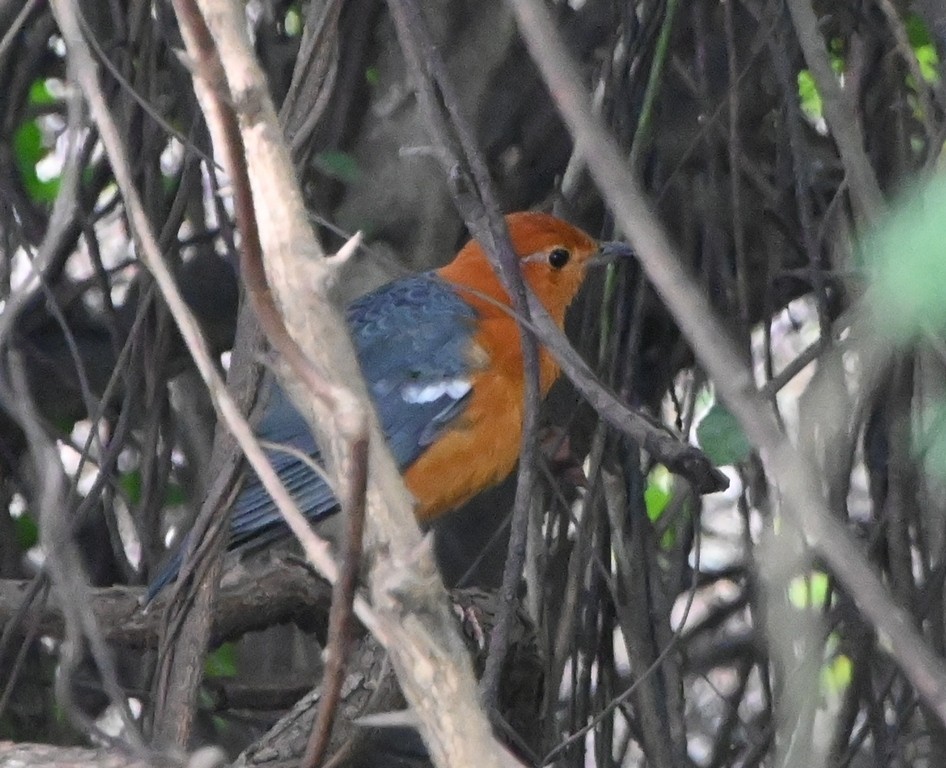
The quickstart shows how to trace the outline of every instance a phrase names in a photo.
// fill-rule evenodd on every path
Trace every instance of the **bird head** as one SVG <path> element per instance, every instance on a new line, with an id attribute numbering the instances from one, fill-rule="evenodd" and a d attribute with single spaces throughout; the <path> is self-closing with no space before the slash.
<path id="1" fill-rule="evenodd" d="M 625 255 L 630 252 L 627 246 L 617 243 L 600 243 L 581 230 L 551 215 L 538 212 L 521 212 L 508 215 L 505 219 L 514 250 L 519 258 L 523 278 L 561 328 L 565 312 L 578 293 L 588 268 L 599 261 Z M 440 270 L 441 276 L 455 284 L 467 286 L 505 305 L 510 305 L 509 297 L 495 274 L 483 249 L 476 240 L 470 240 L 450 264 Z M 471 296 L 475 304 L 482 304 Z"/>

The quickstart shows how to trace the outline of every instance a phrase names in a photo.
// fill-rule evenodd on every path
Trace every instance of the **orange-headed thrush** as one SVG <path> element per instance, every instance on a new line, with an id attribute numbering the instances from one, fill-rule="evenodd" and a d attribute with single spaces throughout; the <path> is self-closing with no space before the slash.
<path id="1" fill-rule="evenodd" d="M 519 326 L 511 310 L 511 301 L 478 241 L 470 240 L 450 263 L 438 270 L 396 280 L 354 301 L 347 310 L 347 320 L 361 367 L 390 448 L 417 503 L 416 516 L 425 522 L 457 506 L 506 477 L 514 468 L 520 448 L 524 405 L 524 369 Z M 505 217 L 511 242 L 520 260 L 522 277 L 560 327 L 593 259 L 629 254 L 628 246 L 618 243 L 599 243 L 582 231 L 546 213 L 524 212 Z M 230 548 L 267 541 L 288 532 L 274 503 L 254 476 L 238 496 L 231 514 Z M 324 480 L 300 459 L 284 451 L 271 451 L 270 460 L 304 514 L 314 522 L 337 512 L 338 504 Z M 256 433 L 263 441 L 286 444 L 319 460 L 319 450 L 304 420 L 279 387 L 274 385 Z M 548 351 L 539 349 L 540 388 L 543 398 L 561 372 Z M 150 587 L 152 596 L 177 575 L 181 556 L 174 558 Z"/>

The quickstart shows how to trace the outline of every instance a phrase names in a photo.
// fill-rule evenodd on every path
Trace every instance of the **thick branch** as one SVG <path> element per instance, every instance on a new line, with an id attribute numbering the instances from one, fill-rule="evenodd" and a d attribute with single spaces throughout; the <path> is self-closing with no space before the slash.
<path id="1" fill-rule="evenodd" d="M 363 603 L 356 603 L 357 612 L 388 649 L 407 698 L 419 715 L 422 733 L 436 762 L 441 765 L 500 765 L 503 760 L 477 702 L 475 682 L 449 611 L 429 547 L 423 544 L 412 514 L 412 505 L 397 468 L 383 441 L 341 313 L 331 305 L 327 294 L 336 270 L 321 257 L 321 249 L 309 226 L 265 80 L 248 44 L 244 19 L 235 5 L 217 0 L 204 0 L 199 6 L 222 59 L 234 107 L 239 117 L 269 282 L 279 300 L 289 332 L 325 381 L 350 391 L 369 415 L 369 540 L 377 546 L 372 571 L 372 595 L 380 615 L 372 616 Z M 323 400 L 313 397 L 289 377 L 284 382 L 319 439 L 333 473 L 342 467 L 347 446 Z M 212 133 L 221 147 L 223 138 L 217 114 L 207 111 Z"/>
<path id="2" fill-rule="evenodd" d="M 25 768 L 162 768 L 168 764 L 166 760 L 156 758 L 152 760 L 133 756 L 115 749 L 91 749 L 79 747 L 68 747 L 35 743 L 16 743 L 0 740 L 0 764 Z M 222 755 L 214 751 L 218 759 L 199 764 L 210 766 L 222 765 Z"/>
<path id="3" fill-rule="evenodd" d="M 278 623 L 297 620 L 309 626 L 325 624 L 331 597 L 330 585 L 315 576 L 296 558 L 284 557 L 272 560 L 253 570 L 237 569 L 231 572 L 235 577 L 225 579 L 214 605 L 212 639 L 214 645 Z M 101 628 L 104 639 L 111 644 L 136 648 L 157 647 L 161 618 L 161 600 L 146 611 L 141 610 L 140 601 L 144 593 L 143 588 L 127 587 L 113 587 L 93 590 L 91 596 L 91 609 Z M 5 626 L 14 618 L 32 582 L 18 580 L 0 580 L 0 626 Z M 39 611 L 37 622 L 39 635 L 63 637 L 64 618 L 60 607 L 53 600 L 30 610 Z"/>

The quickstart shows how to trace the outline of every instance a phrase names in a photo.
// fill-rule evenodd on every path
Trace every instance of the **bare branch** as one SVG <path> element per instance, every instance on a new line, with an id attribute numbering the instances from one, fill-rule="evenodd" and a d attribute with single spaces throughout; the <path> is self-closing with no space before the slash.
<path id="1" fill-rule="evenodd" d="M 946 671 L 922 639 L 909 615 L 893 601 L 848 531 L 829 514 L 809 466 L 790 445 L 754 385 L 752 374 L 727 338 L 726 330 L 715 318 L 706 299 L 683 269 L 663 228 L 653 215 L 635 178 L 629 172 L 613 140 L 595 118 L 571 57 L 566 51 L 543 6 L 534 0 L 510 0 L 533 58 L 539 66 L 576 141 L 582 147 L 588 166 L 638 253 L 640 262 L 676 319 L 702 364 L 713 378 L 723 398 L 767 460 L 766 465 L 786 493 L 785 509 L 799 525 L 806 543 L 821 556 L 883 638 L 894 659 L 928 705 L 946 722 Z M 872 335 L 876 347 L 864 362 L 865 371 L 889 353 L 878 334 Z"/>
<path id="2" fill-rule="evenodd" d="M 475 684 L 454 627 L 449 624 L 444 593 L 426 547 L 422 547 L 402 480 L 379 432 L 342 318 L 325 298 L 334 270 L 318 258 L 322 251 L 309 228 L 264 79 L 250 51 L 243 20 L 232 5 L 208 0 L 200 8 L 219 51 L 241 127 L 270 284 L 279 298 L 290 333 L 326 381 L 348 388 L 371 416 L 368 503 L 372 512 L 369 533 L 374 542 L 385 544 L 391 560 L 377 554 L 372 567 L 372 592 L 379 613 L 372 613 L 364 602 L 356 601 L 355 611 L 389 650 L 408 699 L 419 713 L 424 737 L 437 764 L 502 765 L 503 757 L 490 736 L 488 725 L 476 703 Z M 327 428 L 334 423 L 323 402 L 306 395 L 292 380 L 284 381 L 320 439 L 331 469 L 340 470 L 345 458 L 344 436 Z M 211 112 L 209 121 L 220 146 L 227 146 L 216 115 Z M 201 43 L 189 37 L 190 25 L 183 25 L 190 51 Z M 311 289 L 306 295 L 299 292 L 302 286 Z"/>
<path id="3" fill-rule="evenodd" d="M 458 97 L 447 74 L 445 65 L 432 39 L 419 4 L 413 0 L 393 0 L 389 3 L 398 31 L 398 36 L 436 148 L 450 178 L 455 203 L 465 220 L 471 234 L 483 244 L 496 272 L 510 297 L 520 329 L 531 326 L 528 290 L 520 272 L 520 264 L 511 244 L 485 162 L 461 110 Z M 517 593 L 524 566 L 529 509 L 536 481 L 539 392 L 539 359 L 536 339 L 527 333 L 520 333 L 524 372 L 523 428 L 520 444 L 518 475 L 507 556 L 503 574 L 503 608 L 494 631 L 492 650 L 482 684 L 486 706 L 493 708 L 498 695 L 500 671 L 518 601 Z"/>
<path id="4" fill-rule="evenodd" d="M 818 29 L 818 20 L 810 0 L 788 0 L 788 5 L 805 57 L 823 100 L 824 113 L 839 152 L 846 171 L 848 184 L 855 202 L 867 224 L 873 223 L 888 208 L 864 147 L 864 141 L 848 91 L 842 88 L 831 66 L 824 40 Z"/>
<path id="5" fill-rule="evenodd" d="M 59 746 L 47 744 L 0 742 L 0 763 L 27 768 L 166 768 L 168 761 L 161 757 L 147 758 L 129 755 L 118 750 L 101 748 L 95 749 L 71 746 Z M 194 755 L 195 761 L 188 764 L 194 768 L 218 768 L 224 764 L 224 755 L 215 749 L 205 749 Z"/>
<path id="6" fill-rule="evenodd" d="M 293 621 L 309 626 L 324 626 L 330 603 L 331 589 L 295 557 L 278 557 L 251 569 L 234 568 L 224 580 L 214 605 L 210 643 L 215 645 L 282 622 Z M 112 645 L 133 648 L 152 648 L 157 647 L 161 622 L 161 598 L 147 610 L 141 611 L 142 587 L 112 587 L 90 590 L 90 609 L 101 628 L 103 640 Z M 6 627 L 16 615 L 31 589 L 32 581 L 0 580 L 0 626 Z M 29 609 L 28 615 L 42 635 L 61 639 L 64 632 L 64 617 L 60 603 L 55 599 Z"/>

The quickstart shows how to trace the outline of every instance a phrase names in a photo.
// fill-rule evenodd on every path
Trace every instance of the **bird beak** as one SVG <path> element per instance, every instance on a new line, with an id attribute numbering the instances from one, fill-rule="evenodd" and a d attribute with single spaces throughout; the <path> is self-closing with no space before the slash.
<path id="1" fill-rule="evenodd" d="M 617 241 L 607 241 L 599 243 L 599 252 L 589 260 L 589 266 L 598 266 L 610 264 L 622 259 L 634 257 L 635 254 L 631 246 L 626 243 Z"/>

